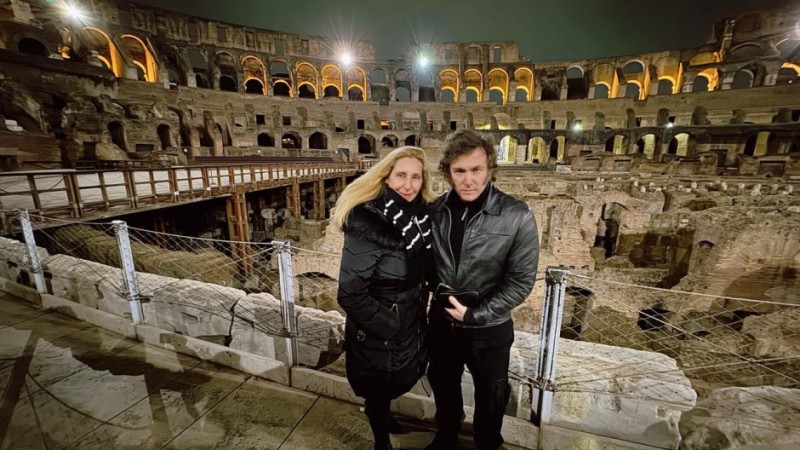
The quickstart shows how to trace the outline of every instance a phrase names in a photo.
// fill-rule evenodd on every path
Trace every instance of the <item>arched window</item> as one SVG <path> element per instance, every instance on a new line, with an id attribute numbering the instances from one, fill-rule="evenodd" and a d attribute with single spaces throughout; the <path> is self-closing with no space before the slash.
<path id="1" fill-rule="evenodd" d="M 309 138 L 309 148 L 314 149 L 327 149 L 328 147 L 327 140 L 327 136 L 320 132 L 314 132 Z"/>
<path id="2" fill-rule="evenodd" d="M 731 89 L 745 89 L 753 87 L 754 76 L 753 72 L 747 69 L 740 69 L 735 73 L 733 81 L 731 84 Z"/>
<path id="3" fill-rule="evenodd" d="M 374 138 L 368 135 L 364 135 L 359 137 L 357 142 L 358 146 L 358 154 L 372 154 L 374 151 Z"/>
<path id="4" fill-rule="evenodd" d="M 597 84 L 595 88 L 595 94 L 594 98 L 597 99 L 608 99 L 609 97 L 609 89 L 607 85 L 603 84 Z"/>
<path id="5" fill-rule="evenodd" d="M 254 79 L 249 79 L 245 84 L 245 92 L 249 94 L 255 94 L 264 95 L 264 87 L 260 80 Z"/>
<path id="6" fill-rule="evenodd" d="M 49 53 L 47 49 L 44 44 L 37 40 L 32 38 L 23 38 L 18 42 L 17 46 L 19 53 L 34 55 L 39 56 L 47 57 Z"/>
<path id="7" fill-rule="evenodd" d="M 657 91 L 657 95 L 669 95 L 673 93 L 674 84 L 671 79 L 662 78 L 658 83 Z"/>
<path id="8" fill-rule="evenodd" d="M 236 81 L 232 77 L 227 75 L 220 76 L 219 87 L 220 91 L 234 92 L 238 92 Z"/>
<path id="9" fill-rule="evenodd" d="M 300 140 L 295 134 L 291 133 L 287 133 L 282 136 L 281 141 L 281 147 L 287 149 L 301 149 Z"/>
<path id="10" fill-rule="evenodd" d="M 270 134 L 266 133 L 260 133 L 257 138 L 257 142 L 258 146 L 265 147 L 274 147 L 275 145 L 274 139 Z"/>

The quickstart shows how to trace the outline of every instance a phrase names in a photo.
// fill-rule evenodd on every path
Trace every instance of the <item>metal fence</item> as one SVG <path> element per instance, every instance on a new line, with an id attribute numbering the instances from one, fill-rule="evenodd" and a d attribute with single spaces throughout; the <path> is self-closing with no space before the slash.
<path id="1" fill-rule="evenodd" d="M 124 222 L 78 223 L 31 215 L 21 210 L 3 213 L 19 222 L 18 240 L 26 242 L 28 284 L 39 290 L 162 328 L 281 360 L 288 364 L 328 370 L 343 351 L 343 315 L 336 301 L 339 253 L 331 249 L 301 249 L 285 241 L 258 243 L 193 238 L 128 227 Z M 541 316 L 540 328 L 531 340 L 518 339 L 515 345 L 532 363 L 511 367 L 511 377 L 529 399 L 520 399 L 518 408 L 529 400 L 531 418 L 539 425 L 564 424 L 558 400 L 575 396 L 607 396 L 619 411 L 635 415 L 618 404 L 626 398 L 638 405 L 649 402 L 661 408 L 693 409 L 714 408 L 695 401 L 696 392 L 702 396 L 719 388 L 771 386 L 800 389 L 800 304 L 667 290 L 562 268 L 547 268 L 544 301 L 535 308 Z M 743 410 L 729 420 L 745 424 L 765 421 L 760 412 Z M 51 253 L 43 262 L 36 245 Z M 601 435 L 605 431 L 588 429 Z"/>

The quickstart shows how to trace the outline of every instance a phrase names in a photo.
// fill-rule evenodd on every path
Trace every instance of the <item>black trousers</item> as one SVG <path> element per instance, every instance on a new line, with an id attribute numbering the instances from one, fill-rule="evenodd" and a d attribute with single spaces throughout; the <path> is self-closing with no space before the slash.
<path id="1" fill-rule="evenodd" d="M 375 449 L 385 449 L 389 447 L 390 437 L 390 410 L 391 398 L 387 391 L 386 395 L 382 395 L 377 393 L 365 397 L 365 413 L 368 418 L 373 435 Z"/>
<path id="2" fill-rule="evenodd" d="M 470 335 L 457 328 L 453 328 L 446 324 L 432 324 L 430 324 L 428 340 L 430 360 L 428 376 L 433 391 L 436 406 L 437 440 L 440 445 L 449 448 L 457 448 L 457 438 L 464 412 L 461 385 L 461 380 L 465 365 L 471 373 L 475 390 L 474 401 L 474 438 L 476 446 L 479 450 L 495 450 L 504 442 L 501 432 L 503 418 L 510 396 L 508 373 L 510 350 L 513 341 L 497 346 L 476 345 Z"/>

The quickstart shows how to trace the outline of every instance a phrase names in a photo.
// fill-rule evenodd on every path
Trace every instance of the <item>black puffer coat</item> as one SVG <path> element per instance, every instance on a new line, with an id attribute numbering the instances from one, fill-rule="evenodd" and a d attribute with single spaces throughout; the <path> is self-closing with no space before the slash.
<path id="1" fill-rule="evenodd" d="M 345 229 L 345 236 L 339 280 L 338 301 L 346 313 L 345 343 L 348 381 L 357 395 L 364 397 L 373 389 L 389 390 L 395 398 L 408 391 L 422 374 L 426 357 L 424 344 L 425 328 L 425 308 L 427 293 L 423 282 L 424 252 L 409 255 L 399 230 L 385 219 L 377 204 L 381 200 L 374 200 L 358 206 L 350 213 Z M 399 383 L 393 375 L 401 372 L 405 375 Z M 382 381 L 392 380 L 393 386 L 380 385 Z"/>

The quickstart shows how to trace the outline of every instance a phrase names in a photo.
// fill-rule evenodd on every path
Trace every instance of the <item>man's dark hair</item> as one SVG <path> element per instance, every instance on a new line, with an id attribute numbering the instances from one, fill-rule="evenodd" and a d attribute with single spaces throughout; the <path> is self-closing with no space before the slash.
<path id="1" fill-rule="evenodd" d="M 497 162 L 497 154 L 492 141 L 490 138 L 479 134 L 471 130 L 463 129 L 449 134 L 446 138 L 441 159 L 438 168 L 448 182 L 452 185 L 452 180 L 450 172 L 450 165 L 456 158 L 462 155 L 469 154 L 477 148 L 482 148 L 486 153 L 490 178 L 494 183 L 498 165 Z"/>

